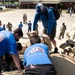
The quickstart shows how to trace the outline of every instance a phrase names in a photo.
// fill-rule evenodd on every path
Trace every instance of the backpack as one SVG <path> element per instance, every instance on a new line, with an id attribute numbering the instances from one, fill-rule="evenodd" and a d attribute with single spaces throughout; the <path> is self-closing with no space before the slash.
<path id="1" fill-rule="evenodd" d="M 58 10 L 56 8 L 52 7 L 47 7 L 46 6 L 47 10 L 52 9 L 54 13 L 54 15 L 57 21 L 60 17 L 60 14 Z"/>
<path id="2" fill-rule="evenodd" d="M 57 21 L 60 17 L 60 14 L 58 10 L 56 8 L 52 7 L 50 7 L 53 11 L 56 19 Z"/>

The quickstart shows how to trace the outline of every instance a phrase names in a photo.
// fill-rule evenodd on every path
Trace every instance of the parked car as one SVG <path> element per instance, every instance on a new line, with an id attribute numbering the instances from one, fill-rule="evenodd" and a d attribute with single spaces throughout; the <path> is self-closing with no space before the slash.
<path id="1" fill-rule="evenodd" d="M 12 4 L 14 3 L 6 5 L 6 8 L 15 8 L 19 5 L 17 4 Z"/>
<path id="2" fill-rule="evenodd" d="M 1 10 L 4 8 L 0 7 L 0 11 Z"/>

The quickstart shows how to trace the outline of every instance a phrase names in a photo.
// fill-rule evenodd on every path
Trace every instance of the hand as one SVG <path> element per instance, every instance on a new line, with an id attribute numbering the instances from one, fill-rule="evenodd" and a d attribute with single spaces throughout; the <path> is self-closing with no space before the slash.
<path id="1" fill-rule="evenodd" d="M 32 31 L 31 33 L 30 31 L 30 36 L 34 36 L 38 35 L 37 32 L 38 31 Z"/>
<path id="2" fill-rule="evenodd" d="M 48 39 L 49 39 L 49 35 L 45 34 L 43 34 L 42 37 Z"/>
<path id="3" fill-rule="evenodd" d="M 15 75 L 25 75 L 25 69 L 24 71 L 20 70 L 22 71 L 17 70 L 15 71 L 13 71 L 12 74 Z"/>
<path id="4" fill-rule="evenodd" d="M 17 70 L 14 72 L 20 73 L 23 71 L 21 70 Z"/>
<path id="5" fill-rule="evenodd" d="M 21 74 L 19 75 L 25 75 L 25 70 L 21 70 L 20 72 L 17 72 Z"/>

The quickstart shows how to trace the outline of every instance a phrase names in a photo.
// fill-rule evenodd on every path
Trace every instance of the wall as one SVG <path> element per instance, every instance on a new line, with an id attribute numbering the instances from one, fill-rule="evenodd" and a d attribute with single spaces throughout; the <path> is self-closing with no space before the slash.
<path id="1" fill-rule="evenodd" d="M 60 2 L 75 2 L 75 0 L 60 0 Z"/>
<path id="2" fill-rule="evenodd" d="M 19 0 L 20 4 L 20 7 L 23 8 L 34 8 L 35 6 L 39 1 L 46 5 L 51 6 L 49 5 L 56 6 L 57 4 L 60 9 L 60 7 L 59 3 L 61 2 L 63 5 L 63 9 L 67 9 L 69 7 L 74 7 L 75 3 L 75 0 Z M 53 4 L 54 4 L 55 5 L 53 5 Z"/>
<path id="3" fill-rule="evenodd" d="M 67 9 L 71 7 L 74 8 L 75 2 L 62 2 L 63 5 L 63 9 Z"/>
<path id="4" fill-rule="evenodd" d="M 56 2 L 60 0 L 19 0 L 19 2 L 40 2 L 38 1 L 43 2 L 43 1 L 46 2 Z"/>

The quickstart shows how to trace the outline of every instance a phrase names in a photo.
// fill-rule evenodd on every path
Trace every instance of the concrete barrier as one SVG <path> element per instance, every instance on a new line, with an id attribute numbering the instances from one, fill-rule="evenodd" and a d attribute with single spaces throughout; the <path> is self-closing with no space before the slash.
<path id="1" fill-rule="evenodd" d="M 71 57 L 66 55 L 56 54 L 51 54 L 51 58 L 50 56 L 52 62 L 55 67 L 55 68 L 57 71 L 57 75 L 75 75 L 75 59 Z"/>

